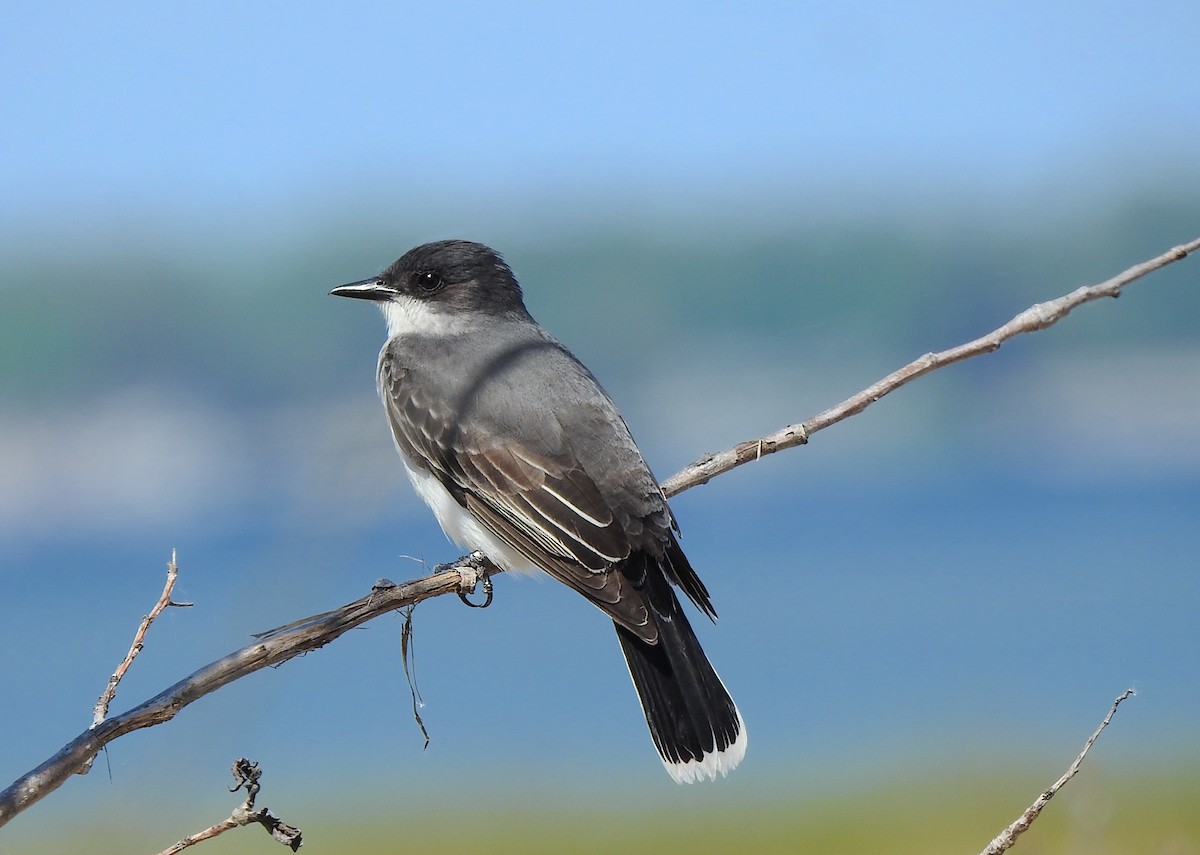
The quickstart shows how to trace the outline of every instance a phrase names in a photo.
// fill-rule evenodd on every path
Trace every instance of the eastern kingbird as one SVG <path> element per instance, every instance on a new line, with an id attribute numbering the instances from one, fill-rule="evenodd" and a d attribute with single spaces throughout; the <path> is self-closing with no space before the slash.
<path id="1" fill-rule="evenodd" d="M 529 316 L 513 272 L 495 251 L 478 243 L 452 239 L 415 247 L 376 277 L 334 288 L 331 294 L 375 301 L 387 319 L 388 337 L 379 356 L 378 384 L 393 437 L 415 491 L 432 509 L 446 534 L 461 547 L 481 551 L 501 569 L 539 568 L 583 595 L 612 619 L 654 743 L 669 774 L 680 784 L 727 774 L 744 757 L 747 739 L 742 716 L 704 653 L 671 586 L 678 586 L 707 617 L 716 619 L 709 594 L 676 541 L 678 529 L 662 489 L 647 466 L 615 404 L 586 367 Z"/>

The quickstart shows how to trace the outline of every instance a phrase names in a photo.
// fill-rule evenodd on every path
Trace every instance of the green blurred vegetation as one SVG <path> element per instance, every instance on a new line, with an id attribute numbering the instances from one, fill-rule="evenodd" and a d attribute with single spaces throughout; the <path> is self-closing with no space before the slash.
<path id="1" fill-rule="evenodd" d="M 523 801 L 519 785 L 484 800 L 416 806 L 387 802 L 376 793 L 361 803 L 287 805 L 271 801 L 269 788 L 259 802 L 302 828 L 305 835 L 304 851 L 372 853 L 520 853 L 538 855 L 565 853 L 723 853 L 890 853 L 894 855 L 944 855 L 979 852 L 1051 782 L 1044 772 L 1013 773 L 982 768 L 937 779 L 889 780 L 871 788 L 789 799 L 783 787 L 754 799 L 722 800 L 718 783 L 680 808 L 680 800 L 651 797 L 633 801 L 629 793 L 617 793 L 609 803 L 584 804 L 581 796 Z M 1200 812 L 1195 809 L 1200 777 L 1196 771 L 1130 775 L 1092 761 L 1057 796 L 1012 851 L 1018 853 L 1186 855 L 1200 851 Z M 46 835 L 41 851 L 148 851 L 174 842 L 164 838 L 151 842 L 132 811 L 129 816 L 113 816 L 86 835 Z M 237 830 L 205 844 L 197 852 L 256 853 L 277 851 L 259 828 Z M 190 817 L 177 835 L 195 831 L 216 817 Z"/>
<path id="2" fill-rule="evenodd" d="M 1050 207 L 1037 214 L 956 215 L 950 208 L 926 217 L 787 221 L 752 230 L 679 225 L 678 229 L 598 222 L 566 234 L 533 237 L 535 229 L 499 246 L 516 268 L 537 317 L 581 351 L 613 354 L 612 339 L 724 336 L 770 348 L 845 336 L 867 348 L 912 355 L 986 332 L 1031 303 L 1107 277 L 1193 236 L 1200 223 L 1200 198 L 1125 198 L 1099 209 L 1066 214 Z M 347 366 L 329 364 L 328 353 L 353 325 L 365 323 L 360 313 L 336 311 L 325 296 L 331 285 L 375 273 L 425 232 L 418 224 L 382 232 L 377 224 L 347 223 L 250 241 L 219 243 L 186 233 L 150 239 L 115 222 L 110 234 L 85 247 L 55 244 L 53 237 L 6 249 L 0 262 L 0 394 L 11 406 L 60 396 L 63 377 L 82 388 L 108 383 L 171 383 L 223 398 L 231 392 L 251 400 L 291 400 L 332 390 Z M 1143 331 L 1160 343 L 1192 336 L 1200 304 L 1200 288 L 1174 290 L 1170 300 L 1178 309 L 1165 320 L 1150 302 L 1131 297 L 1118 315 L 1098 313 L 1090 325 L 1067 325 L 1045 344 L 1053 349 L 1098 342 L 1114 347 Z M 1196 275 L 1182 266 L 1155 274 L 1155 289 Z M 615 326 L 613 305 L 637 306 Z M 344 356 L 358 364 L 360 352 Z"/>

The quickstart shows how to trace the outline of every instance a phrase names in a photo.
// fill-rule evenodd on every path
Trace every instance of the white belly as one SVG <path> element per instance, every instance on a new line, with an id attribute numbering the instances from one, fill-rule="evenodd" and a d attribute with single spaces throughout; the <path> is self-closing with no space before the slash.
<path id="1" fill-rule="evenodd" d="M 415 467 L 401 454 L 407 473 L 416 493 L 432 510 L 445 534 L 457 545 L 469 551 L 479 550 L 498 566 L 506 570 L 531 571 L 535 569 L 524 557 L 496 537 L 455 500 L 434 475 L 425 470 Z"/>

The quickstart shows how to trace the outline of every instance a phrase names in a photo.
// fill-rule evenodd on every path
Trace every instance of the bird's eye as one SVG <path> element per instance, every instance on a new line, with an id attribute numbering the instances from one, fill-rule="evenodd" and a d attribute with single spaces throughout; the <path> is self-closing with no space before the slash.
<path id="1" fill-rule="evenodd" d="M 416 285 L 423 291 L 429 293 L 433 292 L 442 287 L 444 283 L 442 278 L 436 271 L 424 271 L 416 274 Z"/>

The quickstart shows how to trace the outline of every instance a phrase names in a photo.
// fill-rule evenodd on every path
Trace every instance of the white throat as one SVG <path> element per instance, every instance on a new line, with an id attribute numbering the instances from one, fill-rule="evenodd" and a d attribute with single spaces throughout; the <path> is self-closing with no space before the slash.
<path id="1" fill-rule="evenodd" d="M 414 333 L 434 336 L 459 334 L 466 331 L 469 325 L 463 315 L 434 304 L 403 295 L 398 295 L 378 304 L 386 322 L 388 338 Z"/>

